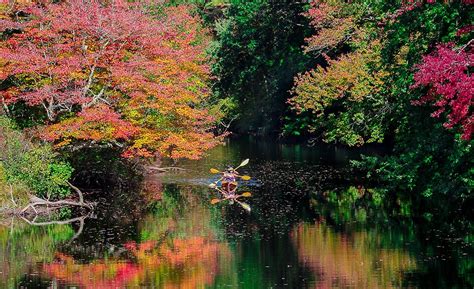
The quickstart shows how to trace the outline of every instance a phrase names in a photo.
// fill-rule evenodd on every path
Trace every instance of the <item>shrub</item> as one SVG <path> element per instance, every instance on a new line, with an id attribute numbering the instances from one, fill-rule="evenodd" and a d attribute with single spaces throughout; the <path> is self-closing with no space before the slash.
<path id="1" fill-rule="evenodd" d="M 71 176 L 73 169 L 67 162 L 60 161 L 50 145 L 34 143 L 21 132 L 16 130 L 12 122 L 7 117 L 0 117 L 0 164 L 2 167 L 3 178 L 6 184 L 14 186 L 15 188 L 26 187 L 29 192 L 43 198 L 58 198 L 67 196 L 70 192 L 68 184 L 68 180 Z"/>

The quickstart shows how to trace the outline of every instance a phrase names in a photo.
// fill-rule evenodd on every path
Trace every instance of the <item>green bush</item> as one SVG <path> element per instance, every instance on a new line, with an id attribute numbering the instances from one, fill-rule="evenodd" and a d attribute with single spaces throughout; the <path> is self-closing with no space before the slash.
<path id="1" fill-rule="evenodd" d="M 17 187 L 22 186 L 26 186 L 31 193 L 43 198 L 52 199 L 59 198 L 67 196 L 70 192 L 68 184 L 68 180 L 71 176 L 73 169 L 67 162 L 60 161 L 50 145 L 44 144 L 35 144 L 23 134 L 15 128 L 12 122 L 7 117 L 0 117 L 0 164 L 3 168 L 3 172 L 6 183 Z"/>

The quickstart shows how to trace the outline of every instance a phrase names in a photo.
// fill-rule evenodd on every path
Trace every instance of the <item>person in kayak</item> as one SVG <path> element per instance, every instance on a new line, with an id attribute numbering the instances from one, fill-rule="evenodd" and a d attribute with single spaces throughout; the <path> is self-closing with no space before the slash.
<path id="1" fill-rule="evenodd" d="M 238 176 L 239 178 L 239 173 L 233 168 L 232 167 L 228 167 L 222 174 L 221 187 L 222 191 L 231 196 L 235 195 L 235 193 L 237 189 L 238 184 L 237 181 Z"/>

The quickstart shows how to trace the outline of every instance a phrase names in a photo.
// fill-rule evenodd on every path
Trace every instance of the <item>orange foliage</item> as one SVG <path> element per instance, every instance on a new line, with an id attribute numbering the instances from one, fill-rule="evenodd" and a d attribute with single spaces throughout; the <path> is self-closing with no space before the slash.
<path id="1" fill-rule="evenodd" d="M 312 6 L 306 15 L 311 19 L 311 24 L 316 31 L 316 34 L 306 39 L 308 45 L 304 48 L 306 52 L 315 51 L 324 51 L 329 49 L 333 49 L 350 39 L 353 35 L 357 27 L 353 18 L 349 16 L 345 17 L 342 5 L 335 5 L 330 1 L 313 1 Z"/>
<path id="2" fill-rule="evenodd" d="M 209 71 L 204 52 L 209 40 L 208 32 L 202 27 L 200 19 L 192 15 L 190 6 L 164 7 L 159 16 L 151 16 L 144 4 L 122 0 L 118 1 L 91 1 L 69 0 L 65 1 L 33 1 L 28 4 L 17 3 L 4 12 L 0 31 L 10 30 L 22 32 L 10 35 L 0 42 L 0 79 L 15 79 L 15 84 L 0 92 L 0 100 L 7 104 L 21 102 L 43 109 L 47 120 L 40 136 L 60 147 L 79 145 L 85 142 L 90 144 L 105 143 L 124 147 L 123 157 L 150 157 L 157 154 L 174 158 L 199 158 L 208 149 L 219 143 L 220 139 L 209 132 L 214 126 L 214 118 L 207 110 Z M 20 10 L 29 17 L 17 16 Z"/>
<path id="3" fill-rule="evenodd" d="M 318 115 L 324 112 L 324 109 L 332 105 L 335 100 L 345 98 L 352 102 L 359 102 L 370 96 L 380 92 L 384 84 L 383 79 L 387 74 L 382 70 L 372 70 L 371 67 L 380 64 L 380 56 L 376 49 L 353 52 L 341 56 L 337 59 L 327 59 L 329 66 L 326 68 L 318 67 L 295 78 L 295 85 L 291 92 L 295 95 L 289 102 L 298 112 L 306 111 L 310 111 Z M 377 47 L 376 43 L 372 44 Z"/>
<path id="4" fill-rule="evenodd" d="M 386 112 L 389 108 L 387 98 L 383 91 L 386 87 L 385 80 L 387 73 L 381 59 L 381 45 L 376 36 L 377 32 L 370 20 L 370 12 L 364 4 L 321 0 L 312 2 L 311 8 L 307 14 L 316 32 L 313 36 L 307 39 L 306 52 L 316 51 L 317 56 L 323 55 L 326 59 L 327 65 L 319 66 L 305 73 L 298 75 L 295 79 L 294 86 L 291 92 L 293 96 L 288 102 L 297 114 L 305 113 L 303 117 L 296 116 L 296 124 L 288 125 L 288 132 L 299 134 L 301 129 L 311 134 L 322 132 L 323 141 L 344 143 L 350 146 L 359 146 L 366 143 L 383 141 L 385 130 L 385 118 Z M 331 58 L 326 54 L 335 55 Z"/>
<path id="5" fill-rule="evenodd" d="M 56 261 L 51 264 L 45 264 L 43 270 L 46 274 L 68 284 L 78 285 L 82 288 L 121 288 L 139 286 L 146 280 L 148 284 L 160 285 L 160 288 L 198 288 L 211 285 L 214 280 L 214 276 L 208 273 L 218 269 L 218 256 L 223 249 L 220 244 L 203 237 L 196 236 L 184 239 L 173 239 L 171 243 L 152 240 L 137 244 L 133 242 L 124 245 L 134 257 L 135 261 L 105 260 L 100 260 L 87 264 L 76 263 L 72 257 L 61 254 L 56 254 Z M 150 272 L 157 274 L 158 278 L 154 279 Z M 158 280 L 158 284 L 153 280 Z"/>

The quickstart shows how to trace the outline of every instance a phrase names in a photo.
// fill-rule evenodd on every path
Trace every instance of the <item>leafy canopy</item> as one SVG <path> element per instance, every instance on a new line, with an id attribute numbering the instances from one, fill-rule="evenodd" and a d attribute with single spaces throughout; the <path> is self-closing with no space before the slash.
<path id="1" fill-rule="evenodd" d="M 312 134 L 321 132 L 325 142 L 340 142 L 351 146 L 356 145 L 361 145 L 367 142 L 383 142 L 386 124 L 385 112 L 390 109 L 387 97 L 384 91 L 384 78 L 388 75 L 381 61 L 381 48 L 376 27 L 371 19 L 371 9 L 370 5 L 327 1 L 315 1 L 306 15 L 311 20 L 311 24 L 316 32 L 313 36 L 306 39 L 307 43 L 305 51 L 317 58 L 323 56 L 324 60 L 315 68 L 296 77 L 293 89 L 291 91 L 293 96 L 289 101 L 291 108 L 296 112 L 296 116 L 284 127 L 287 134 L 299 135 L 305 132 Z"/>
<path id="2" fill-rule="evenodd" d="M 190 6 L 165 7 L 147 10 L 148 6 L 140 2 L 118 1 L 91 1 L 69 0 L 65 1 L 33 1 L 29 4 L 16 3 L 13 7 L 2 6 L 1 30 L 4 39 L 0 44 L 1 79 L 7 88 L 1 91 L 0 99 L 13 116 L 23 102 L 29 107 L 41 109 L 45 117 L 37 126 L 41 138 L 53 142 L 58 147 L 71 147 L 100 144 L 115 145 L 123 148 L 123 157 L 137 156 L 148 157 L 158 154 L 175 158 L 197 158 L 220 141 L 208 131 L 213 125 L 213 118 L 207 111 L 209 69 L 205 64 L 204 50 L 208 41 L 207 31 L 202 28 L 200 20 L 192 15 Z"/>

